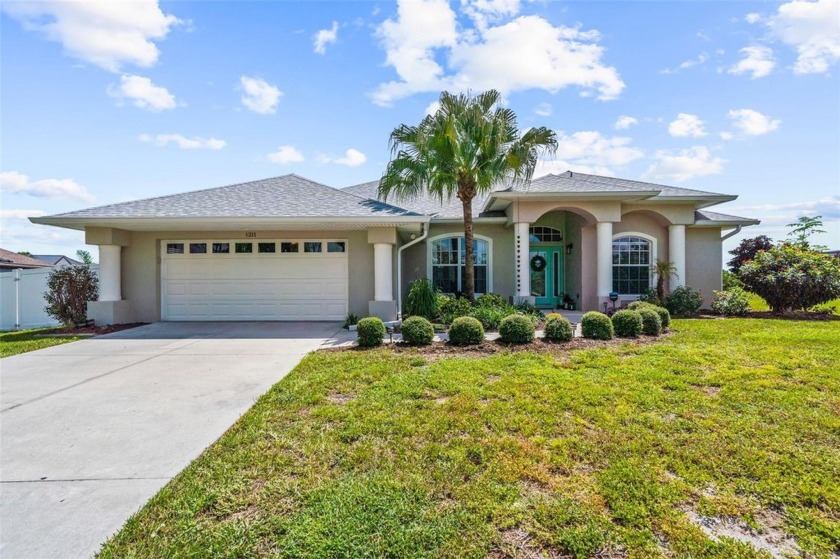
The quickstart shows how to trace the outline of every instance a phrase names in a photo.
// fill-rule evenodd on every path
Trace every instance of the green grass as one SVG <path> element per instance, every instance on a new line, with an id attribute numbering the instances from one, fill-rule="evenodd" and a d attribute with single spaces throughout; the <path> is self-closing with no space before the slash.
<path id="1" fill-rule="evenodd" d="M 37 337 L 38 334 L 42 334 L 54 328 L 42 328 L 38 329 L 21 330 L 12 332 L 0 333 L 0 358 L 45 348 L 78 340 L 83 338 L 77 336 L 69 337 Z"/>
<path id="2" fill-rule="evenodd" d="M 101 557 L 516 557 L 531 552 L 578 557 L 621 557 L 748 558 L 770 556 L 734 539 L 711 540 L 686 517 L 686 510 L 714 517 L 733 517 L 758 528 L 772 514 L 810 557 L 831 557 L 840 547 L 840 323 L 731 319 L 675 321 L 673 334 L 659 343 L 541 354 L 504 353 L 480 359 L 450 359 L 429 363 L 419 354 L 395 355 L 386 350 L 310 354 L 292 373 L 263 396 L 241 420 L 148 503 L 103 549 Z"/>
<path id="3" fill-rule="evenodd" d="M 760 296 L 750 292 L 747 292 L 747 294 L 750 306 L 750 310 L 755 311 L 769 311 L 770 309 L 766 301 Z M 840 315 L 840 299 L 836 299 L 824 304 L 834 308 L 833 314 Z"/>

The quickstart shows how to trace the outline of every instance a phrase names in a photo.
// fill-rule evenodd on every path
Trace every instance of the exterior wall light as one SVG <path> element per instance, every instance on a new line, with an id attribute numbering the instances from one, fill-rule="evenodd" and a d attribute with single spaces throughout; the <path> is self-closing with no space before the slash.
<path id="1" fill-rule="evenodd" d="M 572 243 L 568 243 L 565 248 L 567 256 L 572 254 L 573 246 L 573 244 Z"/>

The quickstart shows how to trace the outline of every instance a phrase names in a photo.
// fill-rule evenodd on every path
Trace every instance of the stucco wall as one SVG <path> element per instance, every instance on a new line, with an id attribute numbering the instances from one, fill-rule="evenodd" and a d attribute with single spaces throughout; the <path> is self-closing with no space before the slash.
<path id="1" fill-rule="evenodd" d="M 722 290 L 722 255 L 721 230 L 717 228 L 688 227 L 686 231 L 686 285 L 701 291 L 704 299 L 704 308 L 710 308 L 714 290 Z"/>
<path id="2" fill-rule="evenodd" d="M 240 232 L 132 232 L 130 246 L 123 247 L 121 262 L 123 299 L 131 301 L 133 321 L 152 322 L 160 320 L 160 241 L 168 239 L 176 240 L 205 239 L 231 239 L 244 238 L 244 233 Z M 373 272 L 373 247 L 368 243 L 367 230 L 355 231 L 258 231 L 253 239 L 291 239 L 314 238 L 347 239 L 349 264 L 349 312 L 365 317 L 368 313 L 368 304 L 374 297 Z"/>

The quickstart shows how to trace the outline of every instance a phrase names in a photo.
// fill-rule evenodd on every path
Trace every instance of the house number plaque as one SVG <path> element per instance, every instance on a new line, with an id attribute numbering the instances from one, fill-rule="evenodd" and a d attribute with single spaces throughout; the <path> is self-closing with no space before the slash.
<path id="1" fill-rule="evenodd" d="M 256 238 L 257 235 L 256 232 L 245 232 L 245 237 L 248 238 Z"/>

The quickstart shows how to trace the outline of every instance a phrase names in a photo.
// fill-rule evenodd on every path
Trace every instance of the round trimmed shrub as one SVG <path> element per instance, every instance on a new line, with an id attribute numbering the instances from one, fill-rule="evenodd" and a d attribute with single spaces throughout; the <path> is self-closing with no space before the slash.
<path id="1" fill-rule="evenodd" d="M 620 337 L 634 338 L 639 336 L 642 333 L 643 323 L 641 315 L 636 310 L 621 310 L 612 315 L 612 322 L 614 329 L 616 335 Z"/>
<path id="2" fill-rule="evenodd" d="M 486 293 L 476 298 L 476 306 L 482 308 L 488 308 L 501 309 L 509 306 L 507 299 L 500 295 L 493 293 Z"/>
<path id="3" fill-rule="evenodd" d="M 427 345 L 431 343 L 434 337 L 434 328 L 430 321 L 420 316 L 412 316 L 403 321 L 400 328 L 403 341 L 411 345 Z"/>
<path id="4" fill-rule="evenodd" d="M 453 345 L 470 345 L 479 344 L 484 341 L 484 329 L 481 323 L 476 319 L 472 317 L 459 317 L 454 320 L 448 332 L 449 336 L 449 342 Z"/>
<path id="5" fill-rule="evenodd" d="M 674 317 L 688 317 L 696 315 L 699 311 L 702 305 L 703 301 L 700 291 L 691 288 L 687 286 L 680 286 L 671 292 L 666 298 L 664 305 Z"/>
<path id="6" fill-rule="evenodd" d="M 568 319 L 557 313 L 552 313 L 547 316 L 544 332 L 546 339 L 552 341 L 568 341 L 573 338 L 574 328 Z"/>
<path id="7" fill-rule="evenodd" d="M 502 341 L 508 343 L 529 343 L 533 341 L 535 333 L 535 328 L 533 320 L 530 317 L 522 315 L 511 315 L 506 317 L 500 322 L 499 329 L 499 333 Z"/>
<path id="8" fill-rule="evenodd" d="M 546 322 L 554 318 L 563 318 L 563 316 L 559 313 L 553 312 L 551 313 L 550 313 L 545 316 L 545 320 Z"/>
<path id="9" fill-rule="evenodd" d="M 386 328 L 382 320 L 377 317 L 367 317 L 360 320 L 357 324 L 357 335 L 359 347 L 372 347 L 380 345 L 387 332 Z"/>
<path id="10" fill-rule="evenodd" d="M 613 323 L 607 315 L 597 311 L 591 311 L 584 314 L 581 320 L 582 334 L 584 338 L 608 340 L 614 338 L 614 330 Z"/>
<path id="11" fill-rule="evenodd" d="M 670 325 L 671 318 L 668 309 L 648 302 L 639 300 L 640 301 L 635 301 L 629 304 L 627 308 L 630 310 L 634 310 L 638 311 L 642 309 L 650 309 L 655 311 L 659 316 L 661 323 L 662 330 L 666 330 Z"/>
<path id="12" fill-rule="evenodd" d="M 642 321 L 642 334 L 653 336 L 659 336 L 662 331 L 662 322 L 659 314 L 653 308 L 643 308 L 636 311 L 641 317 Z"/>
<path id="13" fill-rule="evenodd" d="M 714 295 L 712 306 L 713 311 L 724 316 L 744 316 L 748 313 L 750 308 L 748 296 L 744 290 L 737 287 L 722 291 L 713 291 Z"/>

